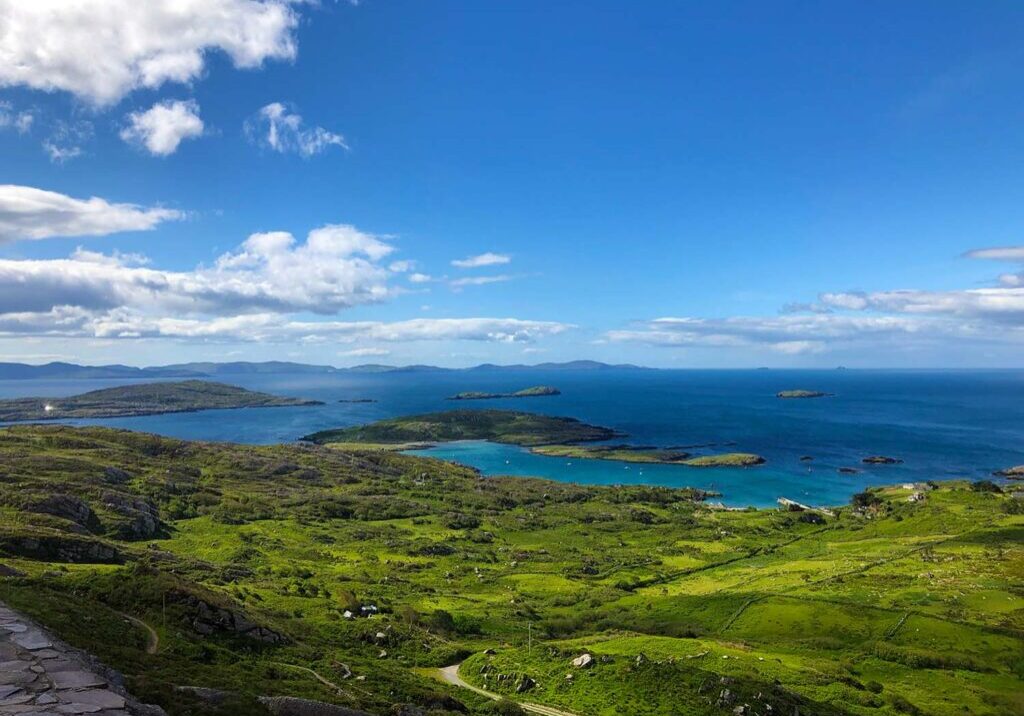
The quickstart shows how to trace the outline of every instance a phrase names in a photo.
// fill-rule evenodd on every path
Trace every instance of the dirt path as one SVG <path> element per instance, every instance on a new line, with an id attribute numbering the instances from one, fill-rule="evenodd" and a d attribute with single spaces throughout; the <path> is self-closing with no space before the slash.
<path id="1" fill-rule="evenodd" d="M 452 685 L 470 690 L 493 700 L 499 700 L 504 697 L 474 686 L 464 681 L 458 674 L 461 663 L 435 670 L 437 677 L 441 680 Z M 544 716 L 577 716 L 570 712 L 539 704 L 527 702 L 517 702 L 524 710 Z"/>
<path id="2" fill-rule="evenodd" d="M 146 653 L 152 655 L 158 653 L 160 641 L 158 633 L 151 626 L 140 619 L 125 613 L 117 612 L 121 617 L 146 631 L 147 635 L 147 641 L 145 649 Z"/>
<path id="3" fill-rule="evenodd" d="M 324 685 L 332 689 L 340 696 L 350 699 L 353 697 L 338 685 L 322 676 L 317 672 L 309 668 L 293 664 L 282 662 L 271 662 L 276 665 L 305 672 L 313 676 L 318 681 Z"/>

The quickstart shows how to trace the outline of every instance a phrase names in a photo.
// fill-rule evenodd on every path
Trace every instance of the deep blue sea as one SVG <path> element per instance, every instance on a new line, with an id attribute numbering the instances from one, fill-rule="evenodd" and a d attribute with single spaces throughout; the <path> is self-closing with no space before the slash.
<path id="1" fill-rule="evenodd" d="M 522 475 L 593 484 L 637 483 L 708 488 L 723 493 L 722 501 L 731 506 L 769 506 L 782 496 L 817 505 L 842 504 L 866 485 L 958 477 L 984 478 L 997 469 L 1024 463 L 1024 371 L 896 371 L 696 370 L 659 371 L 615 370 L 589 372 L 485 371 L 422 373 L 291 375 L 239 375 L 219 379 L 255 390 L 325 401 L 325 406 L 211 411 L 116 419 L 71 421 L 147 431 L 181 438 L 266 444 L 292 441 L 312 431 L 357 424 L 399 415 L 469 407 L 508 408 L 568 416 L 624 431 L 629 438 L 613 441 L 655 446 L 713 445 L 692 452 L 741 451 L 762 454 L 768 463 L 747 469 L 701 469 L 670 465 L 642 465 L 595 460 L 569 460 L 533 455 L 521 448 L 477 442 L 453 443 L 418 453 L 469 464 L 489 475 Z M 132 382 L 104 380 L 44 381 L 0 381 L 0 396 L 61 396 Z M 562 396 L 453 403 L 444 398 L 463 390 L 508 391 L 539 384 L 561 388 Z M 835 393 L 833 398 L 782 401 L 774 396 L 779 390 L 802 388 Z M 863 466 L 862 457 L 878 454 L 899 457 L 903 465 Z M 342 398 L 372 398 L 379 402 L 364 404 L 338 403 Z M 860 468 L 858 475 L 838 474 L 838 467 Z M 815 458 L 810 464 L 799 461 L 805 454 Z"/>

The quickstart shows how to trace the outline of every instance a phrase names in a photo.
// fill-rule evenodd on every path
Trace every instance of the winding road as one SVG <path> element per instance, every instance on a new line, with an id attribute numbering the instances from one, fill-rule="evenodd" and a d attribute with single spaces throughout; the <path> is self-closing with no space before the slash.
<path id="1" fill-rule="evenodd" d="M 459 669 L 462 664 L 461 663 L 438 669 L 436 673 L 439 679 L 452 685 L 470 690 L 478 694 L 496 701 L 502 699 L 502 696 L 474 686 L 464 681 L 459 675 Z M 525 711 L 546 716 L 578 716 L 574 713 L 539 704 L 527 702 L 517 702 Z"/>

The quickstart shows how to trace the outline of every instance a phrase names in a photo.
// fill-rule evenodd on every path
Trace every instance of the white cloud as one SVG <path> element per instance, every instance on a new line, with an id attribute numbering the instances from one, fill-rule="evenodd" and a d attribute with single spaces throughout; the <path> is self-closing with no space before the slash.
<path id="1" fill-rule="evenodd" d="M 468 257 L 464 259 L 452 260 L 451 265 L 460 268 L 474 268 L 497 265 L 502 265 L 510 263 L 511 259 L 508 255 L 487 252 L 485 253 Z"/>
<path id="2" fill-rule="evenodd" d="M 413 273 L 409 275 L 408 280 L 412 283 L 421 284 L 430 282 L 434 280 L 430 275 L 422 273 Z"/>
<path id="3" fill-rule="evenodd" d="M 67 91 L 95 105 L 110 105 L 138 87 L 156 88 L 166 82 L 188 83 L 202 75 L 208 52 L 223 51 L 237 68 L 255 68 L 270 59 L 288 60 L 295 57 L 297 16 L 287 0 L 95 0 L 72 2 L 65 0 L 0 0 L 0 86 L 22 86 L 45 91 Z"/>
<path id="4" fill-rule="evenodd" d="M 404 273 L 412 270 L 415 266 L 417 262 L 410 260 L 400 260 L 392 262 L 389 266 L 389 270 L 396 273 Z"/>
<path id="5" fill-rule="evenodd" d="M 714 348 L 759 348 L 788 355 L 819 352 L 841 348 L 857 347 L 874 351 L 886 346 L 903 348 L 927 344 L 937 345 L 959 340 L 976 343 L 995 342 L 1017 343 L 1024 342 L 1024 327 L 1019 326 L 995 332 L 991 323 L 983 320 L 965 321 L 939 317 L 911 316 L 857 316 L 819 313 L 806 315 L 790 315 L 770 317 L 737 317 L 718 319 L 683 317 L 663 318 L 640 323 L 632 329 L 608 331 L 604 337 L 611 342 L 633 342 L 665 347 Z"/>
<path id="6" fill-rule="evenodd" d="M 106 235 L 119 232 L 149 230 L 155 228 L 160 222 L 184 218 L 182 212 L 163 208 L 145 208 L 133 204 L 110 203 L 101 198 L 77 199 L 58 193 L 21 185 L 0 185 L 0 243 L 22 239 L 42 239 L 58 236 L 70 237 Z"/>
<path id="7" fill-rule="evenodd" d="M 166 156 L 174 153 L 183 140 L 201 136 L 205 125 L 199 116 L 199 105 L 194 101 L 167 101 L 156 103 L 145 112 L 133 112 L 126 116 L 128 124 L 120 133 L 120 137 L 127 142 L 144 148 L 150 153 L 157 156 Z"/>
<path id="8" fill-rule="evenodd" d="M 347 150 L 348 146 L 343 136 L 318 126 L 310 128 L 304 127 L 301 115 L 290 111 L 283 103 L 275 102 L 263 107 L 245 122 L 244 128 L 247 136 L 256 144 L 280 153 L 296 153 L 307 158 L 323 152 L 334 145 Z"/>
<path id="9" fill-rule="evenodd" d="M 364 348 L 358 348 L 339 352 L 338 355 L 352 357 L 382 357 L 390 355 L 391 351 L 383 348 L 377 348 L 368 347 Z"/>
<path id="10" fill-rule="evenodd" d="M 454 289 L 460 289 L 467 286 L 471 286 L 484 285 L 509 281 L 513 277 L 506 275 L 495 275 L 489 276 L 468 277 L 450 280 L 448 285 Z"/>
<path id="11" fill-rule="evenodd" d="M 53 163 L 61 163 L 81 156 L 84 152 L 83 145 L 93 137 L 93 126 L 91 122 L 85 121 L 68 122 L 64 121 L 58 121 L 50 135 L 41 144 Z"/>
<path id="12" fill-rule="evenodd" d="M 1016 262 L 1024 263 L 1024 246 L 1006 246 L 978 249 L 969 251 L 964 255 L 969 258 Z"/>
<path id="13" fill-rule="evenodd" d="M 978 317 L 992 321 L 1002 321 L 1024 322 L 1024 288 L 1008 287 L 945 291 L 901 290 L 862 293 L 828 293 L 820 295 L 820 301 L 824 306 L 850 310 L 888 313 L 945 316 Z"/>
<path id="14" fill-rule="evenodd" d="M 0 335 L 33 335 L 111 339 L 155 338 L 217 342 L 300 343 L 333 343 L 350 344 L 359 342 L 468 341 L 511 343 L 528 343 L 541 338 L 562 333 L 574 327 L 569 324 L 508 318 L 413 319 L 388 323 L 367 321 L 294 321 L 278 314 L 265 313 L 212 318 L 185 318 L 147 315 L 127 308 L 93 312 L 83 308 L 61 307 L 45 311 L 0 312 Z"/>
<path id="15" fill-rule="evenodd" d="M 310 232 L 305 243 L 298 244 L 286 231 L 251 235 L 237 250 L 221 255 L 212 267 L 198 267 L 192 271 L 167 271 L 140 265 L 138 258 L 79 252 L 69 258 L 53 260 L 0 260 L 0 312 L 39 312 L 67 306 L 102 312 L 126 306 L 154 315 L 207 315 L 226 316 L 263 312 L 283 313 L 304 311 L 328 315 L 352 306 L 380 301 L 392 295 L 386 283 L 390 273 L 377 262 L 393 249 L 373 236 L 349 226 L 326 226 Z"/>
<path id="16" fill-rule="evenodd" d="M 11 128 L 21 134 L 25 134 L 30 130 L 35 118 L 33 113 L 29 111 L 16 111 L 9 102 L 4 101 L 0 101 L 0 130 Z"/>

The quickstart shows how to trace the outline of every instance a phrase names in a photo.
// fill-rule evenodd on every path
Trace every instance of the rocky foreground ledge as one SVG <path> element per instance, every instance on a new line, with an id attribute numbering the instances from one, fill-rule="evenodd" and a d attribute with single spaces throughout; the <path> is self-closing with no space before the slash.
<path id="1" fill-rule="evenodd" d="M 0 603 L 0 715 L 17 714 L 31 714 L 35 716 L 63 716 L 85 714 L 100 716 L 167 716 L 162 708 L 138 703 L 123 688 L 121 675 L 105 667 L 93 658 L 61 642 L 34 622 Z"/>

